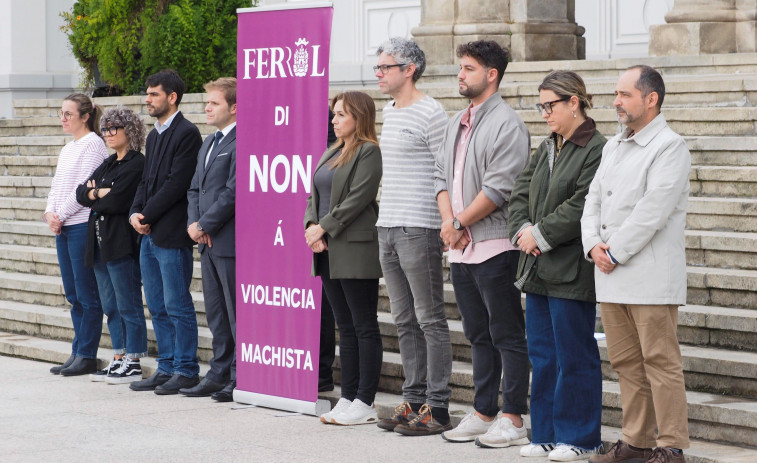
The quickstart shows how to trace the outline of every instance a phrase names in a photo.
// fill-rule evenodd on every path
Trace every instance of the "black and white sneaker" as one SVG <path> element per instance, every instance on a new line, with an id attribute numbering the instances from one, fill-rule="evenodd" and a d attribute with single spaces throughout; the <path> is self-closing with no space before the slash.
<path id="1" fill-rule="evenodd" d="M 117 370 L 122 366 L 123 360 L 114 358 L 109 364 L 108 366 L 96 372 L 89 375 L 91 381 L 96 382 L 104 382 L 107 376 Z"/>
<path id="2" fill-rule="evenodd" d="M 123 362 L 120 368 L 109 374 L 107 376 L 104 381 L 110 384 L 124 384 L 142 380 L 142 371 L 139 359 L 127 359 L 127 361 Z"/>

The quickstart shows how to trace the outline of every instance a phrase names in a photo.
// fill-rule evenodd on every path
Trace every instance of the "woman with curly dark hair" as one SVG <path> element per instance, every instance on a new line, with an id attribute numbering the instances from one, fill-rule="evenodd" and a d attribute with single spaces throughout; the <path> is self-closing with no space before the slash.
<path id="1" fill-rule="evenodd" d="M 140 150 L 145 140 L 145 129 L 142 119 L 130 109 L 119 107 L 106 110 L 100 121 L 100 128 L 109 147 L 115 150 L 76 191 L 77 201 L 90 209 L 85 256 L 85 265 L 94 268 L 103 309 L 109 320 L 109 329 L 114 350 L 114 359 L 107 367 L 91 375 L 91 380 L 119 384 L 142 380 L 142 373 L 139 359 L 147 354 L 147 332 L 142 300 L 139 260 L 139 235 L 128 223 L 128 213 L 143 172 L 144 158 Z M 118 319 L 121 323 L 110 323 Z"/>

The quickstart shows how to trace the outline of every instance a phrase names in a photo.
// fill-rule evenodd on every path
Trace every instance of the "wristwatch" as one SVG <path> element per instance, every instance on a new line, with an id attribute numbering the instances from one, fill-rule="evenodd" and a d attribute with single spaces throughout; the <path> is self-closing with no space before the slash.
<path id="1" fill-rule="evenodd" d="M 463 230 L 464 228 L 458 219 L 455 216 L 452 221 L 453 228 L 459 231 Z"/>

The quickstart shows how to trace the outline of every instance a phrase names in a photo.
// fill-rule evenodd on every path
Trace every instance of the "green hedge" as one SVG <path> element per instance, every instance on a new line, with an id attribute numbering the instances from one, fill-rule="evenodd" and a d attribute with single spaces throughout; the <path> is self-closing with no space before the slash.
<path id="1" fill-rule="evenodd" d="M 85 72 L 86 85 L 95 87 L 97 79 L 114 88 L 113 93 L 135 94 L 143 89 L 146 76 L 165 68 L 171 68 L 178 71 L 186 83 L 188 92 L 201 92 L 204 83 L 222 76 L 236 75 L 237 8 L 257 6 L 256 0 L 80 0 L 74 3 L 71 11 L 60 13 L 66 23 L 62 28 L 68 36 L 74 54 Z"/>

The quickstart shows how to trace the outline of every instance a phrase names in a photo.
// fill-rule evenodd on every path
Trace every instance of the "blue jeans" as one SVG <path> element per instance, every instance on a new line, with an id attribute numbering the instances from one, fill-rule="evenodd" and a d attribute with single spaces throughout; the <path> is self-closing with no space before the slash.
<path id="1" fill-rule="evenodd" d="M 405 378 L 403 385 L 403 400 L 413 403 L 426 403 L 433 407 L 447 408 L 451 394 L 449 383 L 452 366 L 452 354 L 449 330 L 444 308 L 442 258 L 442 244 L 438 229 L 407 227 L 379 228 L 379 257 L 389 296 L 393 320 L 397 326 L 399 347 Z"/>
<path id="2" fill-rule="evenodd" d="M 141 294 L 141 279 L 138 259 L 128 255 L 103 264 L 98 248 L 96 249 L 94 270 L 96 275 L 101 299 L 104 311 L 108 317 L 108 327 L 110 332 L 114 354 L 125 354 L 130 358 L 139 358 L 147 355 L 147 332 Z"/>
<path id="3" fill-rule="evenodd" d="M 173 248 L 163 248 L 156 245 L 149 235 L 144 235 L 141 242 L 140 263 L 143 284 L 147 301 L 158 346 L 158 372 L 168 375 L 177 374 L 188 377 L 196 377 L 200 371 L 197 356 L 198 338 L 198 328 L 195 311 L 189 290 L 193 267 L 191 247 Z"/>
<path id="4" fill-rule="evenodd" d="M 96 358 L 102 330 L 102 322 L 103 314 L 98 293 L 96 278 L 93 270 L 85 266 L 84 260 L 88 223 L 66 226 L 62 226 L 60 234 L 56 236 L 56 248 L 66 299 L 71 305 L 70 313 L 72 320 L 75 334 L 72 343 L 72 354 L 83 358 L 92 359 Z"/>
<path id="5" fill-rule="evenodd" d="M 527 346 L 525 338 L 525 326 L 520 293 L 514 285 L 520 251 L 506 251 L 478 264 L 451 263 L 450 267 L 451 277 L 465 335 L 471 344 L 473 375 L 475 390 L 474 409 L 485 416 L 496 416 L 499 410 L 498 397 L 501 383 L 503 404 L 501 409 L 503 413 L 526 414 L 529 377 Z"/>
<path id="6" fill-rule="evenodd" d="M 600 359 L 594 335 L 596 308 L 595 303 L 531 294 L 526 294 L 526 322 L 529 357 L 532 364 L 531 408 L 532 442 L 536 444 L 554 443 L 571 445 L 586 450 L 595 448 L 601 444 L 600 435 L 602 404 L 602 381 Z"/>

